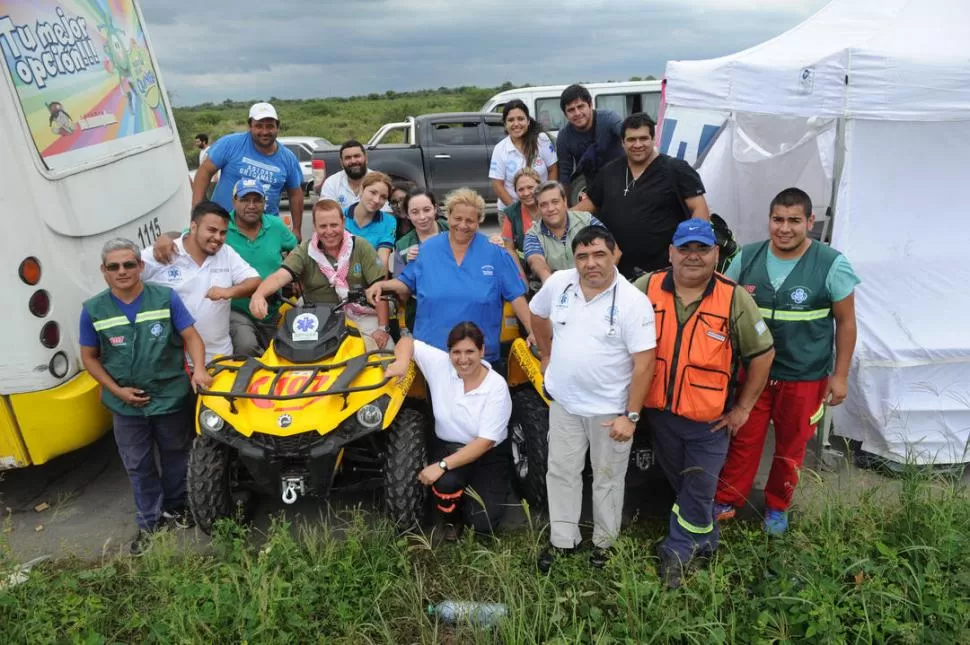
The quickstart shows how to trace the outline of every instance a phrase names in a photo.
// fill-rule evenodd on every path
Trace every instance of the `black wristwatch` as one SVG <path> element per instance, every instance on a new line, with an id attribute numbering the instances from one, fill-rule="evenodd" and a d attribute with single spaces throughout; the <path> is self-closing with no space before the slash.
<path id="1" fill-rule="evenodd" d="M 450 469 L 449 468 L 445 460 L 443 459 L 439 461 L 437 465 L 445 472 L 446 472 Z"/>
<path id="2" fill-rule="evenodd" d="M 635 424 L 638 423 L 642 415 L 638 412 L 625 411 L 623 415 Z"/>

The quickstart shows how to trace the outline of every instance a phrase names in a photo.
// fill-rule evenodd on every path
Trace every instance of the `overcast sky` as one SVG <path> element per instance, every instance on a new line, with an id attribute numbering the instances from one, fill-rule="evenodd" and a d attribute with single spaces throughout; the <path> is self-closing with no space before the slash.
<path id="1" fill-rule="evenodd" d="M 165 82 L 177 105 L 232 99 L 300 98 L 338 96 L 463 85 L 496 86 L 504 82 L 546 84 L 627 79 L 631 76 L 662 75 L 667 60 L 708 58 L 728 54 L 764 41 L 796 25 L 826 4 L 826 0 L 562 0 L 551 2 L 495 0 L 145 0 L 140 3 Z"/>

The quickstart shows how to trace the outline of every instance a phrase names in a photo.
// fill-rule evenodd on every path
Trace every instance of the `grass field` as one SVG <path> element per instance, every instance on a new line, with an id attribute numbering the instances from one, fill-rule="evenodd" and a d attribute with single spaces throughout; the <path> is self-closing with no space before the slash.
<path id="1" fill-rule="evenodd" d="M 342 98 L 294 100 L 270 99 L 280 115 L 282 136 L 312 136 L 323 137 L 338 145 L 344 140 L 356 138 L 365 142 L 383 123 L 403 120 L 407 116 L 415 116 L 427 113 L 457 111 L 478 111 L 487 99 L 499 91 L 511 88 L 511 84 L 496 88 L 461 87 L 398 93 L 391 91 L 381 94 Z M 207 133 L 212 141 L 225 134 L 247 129 L 248 109 L 254 101 L 228 101 L 218 104 L 209 103 L 190 107 L 174 108 L 174 115 L 189 167 L 196 168 L 198 160 L 198 151 L 192 145 L 197 133 Z"/>
<path id="2" fill-rule="evenodd" d="M 462 543 L 432 549 L 424 537 L 398 537 L 389 527 L 376 527 L 359 512 L 349 512 L 324 527 L 277 524 L 265 535 L 253 535 L 233 524 L 221 525 L 209 555 L 178 550 L 172 535 L 161 534 L 150 552 L 141 558 L 108 557 L 97 566 L 75 561 L 41 564 L 26 583 L 0 591 L 0 642 L 149 643 L 687 643 L 970 643 L 970 499 L 962 485 L 912 472 L 900 481 L 849 482 L 844 498 L 818 479 L 803 482 L 808 503 L 796 511 L 792 531 L 782 539 L 768 539 L 756 524 L 730 522 L 723 531 L 722 547 L 709 568 L 693 575 L 678 592 L 663 591 L 657 579 L 653 548 L 666 527 L 640 521 L 625 530 L 616 555 L 603 571 L 591 570 L 584 556 L 561 561 L 547 578 L 536 573 L 533 563 L 546 538 L 540 526 L 512 533 L 486 544 L 467 536 Z M 493 630 L 445 626 L 428 617 L 426 605 L 448 598 L 503 602 L 510 608 L 508 618 Z"/>

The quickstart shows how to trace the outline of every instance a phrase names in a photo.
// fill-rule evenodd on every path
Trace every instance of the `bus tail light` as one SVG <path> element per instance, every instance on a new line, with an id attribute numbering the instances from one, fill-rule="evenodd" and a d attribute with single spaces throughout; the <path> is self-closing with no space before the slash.
<path id="1" fill-rule="evenodd" d="M 40 338 L 41 343 L 48 349 L 53 349 L 59 344 L 60 338 L 60 333 L 59 326 L 55 321 L 50 321 L 44 325 L 41 331 Z"/>
<path id="2" fill-rule="evenodd" d="M 37 290 L 31 297 L 28 304 L 30 312 L 35 316 L 41 318 L 45 317 L 49 313 L 50 307 L 50 298 L 49 293 L 44 290 Z"/>
<path id="3" fill-rule="evenodd" d="M 20 264 L 18 272 L 20 277 L 23 282 L 31 286 L 37 285 L 41 277 L 41 268 L 39 260 L 35 257 L 31 256 L 24 259 Z"/>
<path id="4" fill-rule="evenodd" d="M 58 351 L 52 358 L 48 366 L 51 374 L 58 379 L 62 378 L 67 375 L 70 366 L 70 362 L 66 354 L 62 351 Z"/>

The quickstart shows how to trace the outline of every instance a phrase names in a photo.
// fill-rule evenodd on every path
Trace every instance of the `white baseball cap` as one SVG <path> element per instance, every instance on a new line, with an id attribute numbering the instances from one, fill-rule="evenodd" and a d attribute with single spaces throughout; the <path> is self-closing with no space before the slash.
<path id="1" fill-rule="evenodd" d="M 260 102 L 252 105 L 249 112 L 249 118 L 256 121 L 269 118 L 279 121 L 277 113 L 275 109 L 270 103 Z"/>

